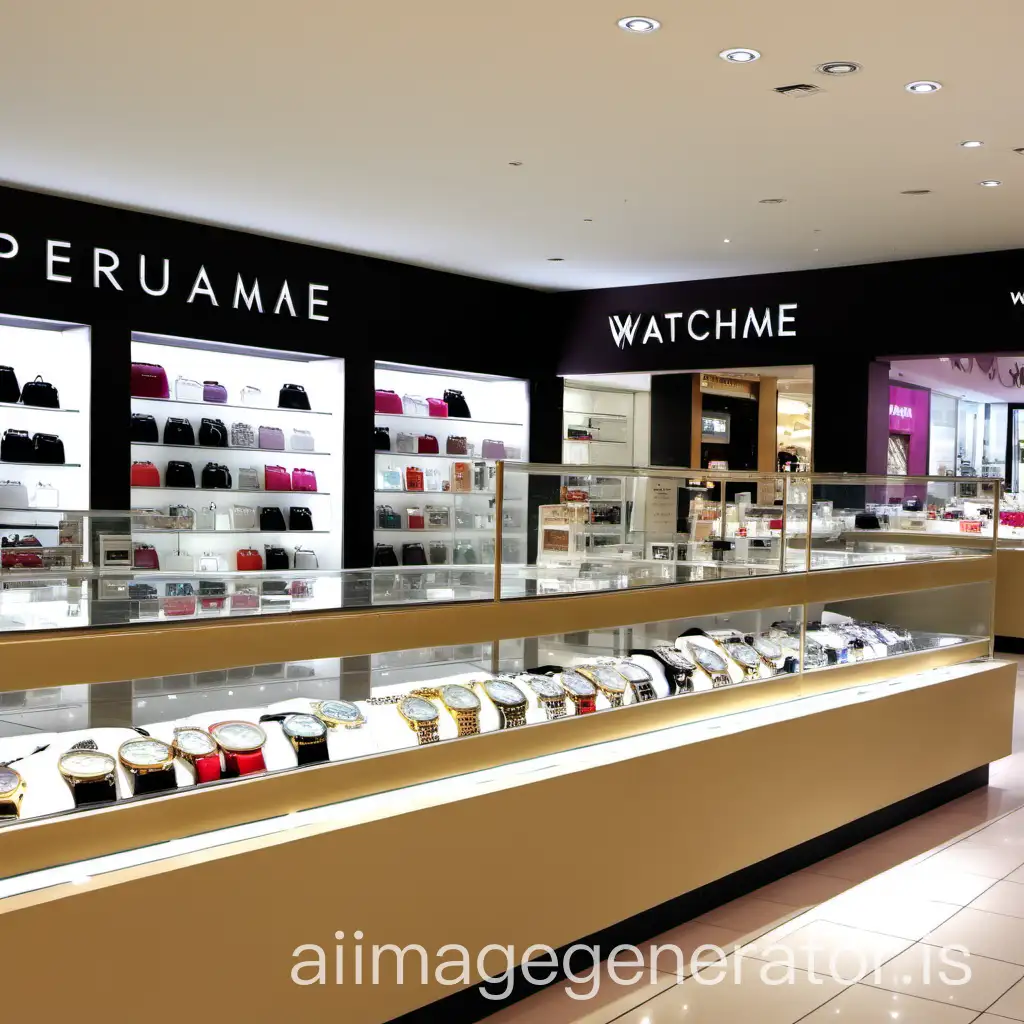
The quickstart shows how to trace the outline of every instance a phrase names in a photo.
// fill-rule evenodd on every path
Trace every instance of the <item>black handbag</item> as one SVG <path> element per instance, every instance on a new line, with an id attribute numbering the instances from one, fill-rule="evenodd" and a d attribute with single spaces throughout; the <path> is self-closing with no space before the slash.
<path id="1" fill-rule="evenodd" d="M 34 461 L 43 464 L 65 464 L 65 453 L 63 441 L 57 435 L 40 433 L 35 433 L 32 438 L 34 449 Z"/>
<path id="2" fill-rule="evenodd" d="M 313 527 L 311 512 L 308 508 L 302 507 L 290 507 L 289 512 L 289 530 L 294 530 L 311 531 Z"/>
<path id="3" fill-rule="evenodd" d="M 377 507 L 377 528 L 382 529 L 402 529 L 402 524 L 401 515 L 394 510 L 390 505 L 382 505 Z"/>
<path id="4" fill-rule="evenodd" d="M 429 561 L 431 565 L 443 565 L 448 563 L 448 548 L 444 542 L 430 542 L 429 549 Z"/>
<path id="5" fill-rule="evenodd" d="M 422 543 L 414 542 L 402 544 L 402 565 L 415 565 L 420 566 L 428 564 L 426 554 Z"/>
<path id="6" fill-rule="evenodd" d="M 448 406 L 449 417 L 470 418 L 470 412 L 466 401 L 461 391 L 457 390 L 445 390 L 443 397 Z"/>
<path id="7" fill-rule="evenodd" d="M 267 570 L 288 570 L 290 567 L 289 558 L 287 552 L 283 547 L 266 545 L 265 548 L 265 565 Z"/>
<path id="8" fill-rule="evenodd" d="M 399 563 L 393 546 L 390 544 L 377 543 L 375 549 L 372 563 L 374 567 L 384 567 L 397 566 Z"/>
<path id="9" fill-rule="evenodd" d="M 9 429 L 4 432 L 3 437 L 0 441 L 0 460 L 8 462 L 35 462 L 35 450 L 32 439 L 27 431 Z"/>
<path id="10" fill-rule="evenodd" d="M 160 438 L 155 418 L 151 415 L 132 413 L 131 420 L 130 441 L 137 443 L 158 443 Z"/>
<path id="11" fill-rule="evenodd" d="M 163 439 L 165 444 L 183 446 L 194 446 L 196 442 L 194 430 L 190 421 L 184 418 L 169 417 L 165 422 Z"/>
<path id="12" fill-rule="evenodd" d="M 168 462 L 165 474 L 165 486 L 169 488 L 196 488 L 196 480 L 193 465 L 189 462 L 172 460 Z"/>
<path id="13" fill-rule="evenodd" d="M 301 385 L 291 384 L 286 384 L 280 389 L 279 398 L 279 408 L 306 410 L 310 410 L 310 405 L 308 396 L 305 390 Z"/>
<path id="14" fill-rule="evenodd" d="M 923 504 L 920 498 L 916 497 L 913 497 L 902 501 L 902 508 L 904 511 L 917 512 L 923 511 Z"/>
<path id="15" fill-rule="evenodd" d="M 24 405 L 48 408 L 60 408 L 58 391 L 53 385 L 44 381 L 40 374 L 35 379 L 25 384 L 22 389 L 21 400 Z"/>
<path id="16" fill-rule="evenodd" d="M 871 529 L 875 530 L 880 529 L 881 524 L 878 516 L 874 514 L 861 513 L 855 515 L 855 529 Z"/>
<path id="17" fill-rule="evenodd" d="M 260 508 L 259 517 L 259 526 L 261 531 L 268 532 L 286 532 L 286 526 L 283 514 L 280 507 L 276 506 L 266 506 Z"/>
<path id="18" fill-rule="evenodd" d="M 224 423 L 220 419 L 203 418 L 199 429 L 198 442 L 200 446 L 209 447 L 228 447 L 228 431 Z"/>
<path id="19" fill-rule="evenodd" d="M 202 470 L 201 479 L 201 488 L 206 489 L 231 489 L 232 483 L 231 473 L 227 467 L 210 461 Z"/>
<path id="20" fill-rule="evenodd" d="M 374 445 L 376 451 L 391 451 L 391 443 L 389 429 L 386 427 L 374 427 Z"/>
<path id="21" fill-rule="evenodd" d="M 0 366 L 0 402 L 11 403 L 18 403 L 21 393 L 16 374 L 12 367 L 8 366 Z"/>
<path id="22" fill-rule="evenodd" d="M 199 596 L 222 596 L 227 594 L 227 583 L 201 580 L 199 582 Z"/>

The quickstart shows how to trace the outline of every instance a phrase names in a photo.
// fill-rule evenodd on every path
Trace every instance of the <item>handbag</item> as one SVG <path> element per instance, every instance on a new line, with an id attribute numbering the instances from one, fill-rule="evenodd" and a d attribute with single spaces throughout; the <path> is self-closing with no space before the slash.
<path id="1" fill-rule="evenodd" d="M 458 455 L 463 456 L 468 455 L 468 448 L 466 436 L 460 435 L 448 435 L 446 442 L 446 453 L 450 455 Z"/>
<path id="2" fill-rule="evenodd" d="M 297 491 L 317 492 L 318 488 L 314 471 L 303 468 L 296 468 L 292 470 L 291 482 L 292 490 Z"/>
<path id="3" fill-rule="evenodd" d="M 429 416 L 434 417 L 448 417 L 449 413 L 447 403 L 441 399 L 433 398 L 428 398 L 427 401 Z"/>
<path id="4" fill-rule="evenodd" d="M 259 448 L 269 450 L 284 450 L 285 446 L 283 430 L 280 428 L 260 425 L 258 434 Z"/>
<path id="5" fill-rule="evenodd" d="M 0 445 L 0 460 L 8 462 L 26 462 L 30 463 L 35 461 L 35 449 L 31 438 L 27 431 L 9 429 L 4 432 Z"/>
<path id="6" fill-rule="evenodd" d="M 197 381 L 180 376 L 176 378 L 174 389 L 176 401 L 200 402 L 203 400 L 203 386 Z"/>
<path id="7" fill-rule="evenodd" d="M 401 516 L 389 505 L 379 505 L 376 511 L 378 529 L 402 529 L 402 524 Z"/>
<path id="8" fill-rule="evenodd" d="M 394 548 L 391 544 L 377 543 L 375 548 L 372 565 L 375 567 L 384 567 L 397 566 L 399 563 Z"/>
<path id="9" fill-rule="evenodd" d="M 395 447 L 395 451 L 399 453 L 406 453 L 411 454 L 416 452 L 417 448 L 417 444 L 415 436 L 411 433 L 399 432 L 396 437 Z"/>
<path id="10" fill-rule="evenodd" d="M 201 572 L 217 572 L 220 568 L 220 562 L 219 557 L 210 552 L 205 552 L 200 556 L 198 570 Z"/>
<path id="11" fill-rule="evenodd" d="M 138 362 L 132 362 L 130 380 L 130 394 L 135 397 L 165 399 L 169 398 L 169 386 L 166 371 L 161 365 Z"/>
<path id="12" fill-rule="evenodd" d="M 484 439 L 482 445 L 481 456 L 485 459 L 505 459 L 505 447 L 502 441 L 498 440 Z"/>
<path id="13" fill-rule="evenodd" d="M 131 416 L 130 439 L 131 443 L 158 443 L 160 438 L 155 418 L 151 414 L 133 414 Z"/>
<path id="14" fill-rule="evenodd" d="M 14 404 L 18 402 L 20 398 L 20 387 L 14 369 L 9 366 L 0 366 L 0 402 Z"/>
<path id="15" fill-rule="evenodd" d="M 281 466 L 273 466 L 267 465 L 265 468 L 265 489 L 268 491 L 291 491 L 291 479 L 286 469 Z"/>
<path id="16" fill-rule="evenodd" d="M 240 392 L 240 404 L 250 406 L 260 406 L 263 404 L 262 399 L 262 392 L 260 388 L 253 386 L 244 386 Z"/>
<path id="17" fill-rule="evenodd" d="M 295 384 L 284 384 L 279 393 L 279 408 L 310 411 L 310 404 L 308 396 L 303 386 Z"/>
<path id="18" fill-rule="evenodd" d="M 32 438 L 34 449 L 34 457 L 32 461 L 43 464 L 65 464 L 65 452 L 63 443 L 59 436 L 53 434 L 35 433 Z"/>
<path id="19" fill-rule="evenodd" d="M 463 394 L 460 390 L 445 390 L 443 394 L 443 399 L 448 408 L 448 415 L 451 417 L 464 418 L 468 419 L 471 418 L 469 409 Z"/>
<path id="20" fill-rule="evenodd" d="M 57 489 L 51 485 L 39 482 L 34 489 L 31 499 L 32 508 L 59 508 L 59 493 Z"/>
<path id="21" fill-rule="evenodd" d="M 375 451 L 391 451 L 391 442 L 389 429 L 385 427 L 374 427 L 374 447 Z"/>
<path id="22" fill-rule="evenodd" d="M 195 567 L 193 555 L 179 551 L 166 556 L 165 561 L 165 570 L 183 573 L 192 573 Z"/>
<path id="23" fill-rule="evenodd" d="M 228 429 L 221 419 L 203 418 L 199 429 L 198 440 L 200 446 L 222 448 L 228 446 Z"/>
<path id="24" fill-rule="evenodd" d="M 424 477 L 423 470 L 414 466 L 410 466 L 405 468 L 405 483 L 407 491 L 424 491 Z"/>
<path id="25" fill-rule="evenodd" d="M 294 531 L 311 531 L 313 527 L 311 512 L 308 508 L 292 506 L 289 510 L 289 518 L 288 529 Z"/>
<path id="26" fill-rule="evenodd" d="M 294 451 L 311 452 L 315 450 L 315 444 L 313 435 L 310 431 L 298 429 L 293 429 L 290 434 L 289 441 L 289 447 Z"/>
<path id="27" fill-rule="evenodd" d="M 407 508 L 406 512 L 407 516 L 408 529 L 414 530 L 425 529 L 425 518 L 422 509 L 417 508 Z"/>
<path id="28" fill-rule="evenodd" d="M 227 402 L 228 396 L 226 387 L 216 381 L 203 381 L 202 400 L 205 402 L 222 404 Z"/>
<path id="29" fill-rule="evenodd" d="M 160 487 L 160 472 L 154 463 L 147 461 L 134 461 L 131 468 L 130 477 L 130 487 Z"/>
<path id="30" fill-rule="evenodd" d="M 253 585 L 238 584 L 230 599 L 230 608 L 232 612 L 258 609 L 260 605 L 260 600 L 257 588 Z M 251 678 L 253 673 L 252 665 L 241 669 L 229 669 L 229 678 L 235 673 L 234 678 Z M 238 673 L 248 671 L 248 675 L 242 675 Z"/>
<path id="31" fill-rule="evenodd" d="M 173 460 L 168 462 L 165 474 L 165 486 L 177 488 L 196 488 L 195 470 L 190 462 Z"/>
<path id="32" fill-rule="evenodd" d="M 19 481 L 0 480 L 0 508 L 12 508 L 23 509 L 28 507 L 28 496 L 26 486 Z"/>
<path id="33" fill-rule="evenodd" d="M 58 391 L 53 385 L 44 381 L 41 375 L 37 375 L 34 380 L 26 383 L 22 389 L 21 400 L 24 405 L 46 408 L 60 408 Z"/>
<path id="34" fill-rule="evenodd" d="M 417 441 L 417 450 L 419 454 L 437 454 L 439 451 L 439 446 L 437 438 L 432 435 L 426 434 L 418 436 Z"/>
<path id="35" fill-rule="evenodd" d="M 217 507 L 215 503 L 210 503 L 209 505 L 199 509 L 196 513 L 195 520 L 195 530 L 203 532 L 214 532 L 217 528 Z"/>
<path id="36" fill-rule="evenodd" d="M 157 549 L 151 545 L 142 543 L 135 543 L 133 546 L 133 567 L 137 569 L 159 570 L 160 567 Z"/>
<path id="37" fill-rule="evenodd" d="M 443 490 L 442 471 L 436 467 L 424 469 L 424 485 L 423 489 L 427 491 L 434 491 L 439 492 Z"/>
<path id="38" fill-rule="evenodd" d="M 375 392 L 375 413 L 384 414 L 401 414 L 403 411 L 402 401 L 395 391 L 384 389 L 377 389 Z"/>
<path id="39" fill-rule="evenodd" d="M 166 445 L 189 446 L 194 446 L 196 442 L 195 435 L 191 422 L 184 418 L 170 417 L 165 421 L 163 438 Z"/>
<path id="40" fill-rule="evenodd" d="M 422 544 L 418 542 L 411 542 L 402 544 L 402 565 L 428 565 L 425 549 Z"/>
<path id="41" fill-rule="evenodd" d="M 282 547 L 269 545 L 265 547 L 266 557 L 266 570 L 288 570 L 290 566 L 287 551 Z"/>
<path id="42" fill-rule="evenodd" d="M 429 416 L 429 409 L 426 400 L 419 396 L 413 395 L 404 395 L 402 399 L 402 410 L 405 415 L 425 417 Z"/>
<path id="43" fill-rule="evenodd" d="M 429 544 L 429 563 L 432 565 L 438 565 L 447 564 L 448 560 L 448 548 L 446 543 L 434 541 Z"/>
<path id="44" fill-rule="evenodd" d="M 258 471 L 256 467 L 241 467 L 238 471 L 238 489 L 243 490 L 260 490 L 260 483 Z"/>
<path id="45" fill-rule="evenodd" d="M 281 508 L 277 506 L 262 506 L 259 512 L 259 527 L 262 532 L 285 532 L 287 528 Z"/>
<path id="46" fill-rule="evenodd" d="M 475 548 L 468 542 L 460 542 L 455 545 L 453 560 L 453 564 L 477 564 L 478 560 Z"/>
<path id="47" fill-rule="evenodd" d="M 450 525 L 450 510 L 448 506 L 427 505 L 425 510 L 426 528 L 431 529 L 447 529 Z"/>
<path id="48" fill-rule="evenodd" d="M 401 470 L 390 466 L 380 472 L 378 482 L 378 491 L 399 491 L 403 490 L 403 482 L 404 478 Z"/>
<path id="49" fill-rule="evenodd" d="M 257 526 L 257 517 L 256 510 L 253 506 L 237 505 L 233 505 L 231 511 L 231 528 L 235 530 L 255 530 Z"/>
<path id="50" fill-rule="evenodd" d="M 22 551 L 13 551 L 6 549 L 0 555 L 0 567 L 7 569 L 30 568 L 42 568 L 44 563 L 42 558 L 38 553 Z"/>
<path id="51" fill-rule="evenodd" d="M 231 474 L 227 466 L 209 461 L 201 472 L 201 488 L 206 489 L 231 489 L 232 483 Z"/>
<path id="52" fill-rule="evenodd" d="M 855 529 L 874 529 L 876 530 L 881 528 L 879 517 L 874 514 L 860 513 L 855 515 Z"/>
<path id="53" fill-rule="evenodd" d="M 258 571 L 262 570 L 264 565 L 262 556 L 257 549 L 250 548 L 245 548 L 238 551 L 236 555 L 236 569 L 239 571 Z"/>
<path id="54" fill-rule="evenodd" d="M 293 563 L 295 569 L 300 570 L 308 570 L 319 569 L 318 559 L 315 553 L 312 549 L 307 549 L 300 546 L 295 548 Z"/>

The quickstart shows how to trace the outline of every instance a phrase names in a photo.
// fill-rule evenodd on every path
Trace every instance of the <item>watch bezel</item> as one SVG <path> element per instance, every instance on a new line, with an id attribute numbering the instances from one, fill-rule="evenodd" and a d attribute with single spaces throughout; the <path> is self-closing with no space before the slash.
<path id="1" fill-rule="evenodd" d="M 412 694 L 406 694 L 398 704 L 397 708 L 402 717 L 415 728 L 418 725 L 424 725 L 432 722 L 437 723 L 440 718 L 440 712 L 436 705 L 426 698 Z M 431 708 L 433 714 L 431 718 L 414 717 L 407 714 L 405 710 L 405 705 L 412 701 L 418 701 Z"/>
<path id="2" fill-rule="evenodd" d="M 587 678 L 606 696 L 609 692 L 616 695 L 624 695 L 627 690 L 629 683 L 618 671 L 614 666 L 608 665 L 592 666 L 579 666 L 576 670 Z M 599 679 L 595 670 L 609 671 L 618 676 L 622 681 L 622 688 L 611 685 Z"/>
<path id="3" fill-rule="evenodd" d="M 207 730 L 221 749 L 229 753 L 236 754 L 252 753 L 261 750 L 267 741 L 267 735 L 265 731 L 259 724 L 243 720 L 236 720 L 232 719 L 213 724 Z M 263 740 L 257 745 L 244 747 L 227 745 L 219 739 L 215 731 L 231 725 L 244 725 L 256 730 Z"/>
<path id="4" fill-rule="evenodd" d="M 0 789 L 0 800 L 10 801 L 16 798 L 19 790 L 25 785 L 24 779 L 16 769 L 6 765 L 0 769 L 0 771 L 10 772 L 14 777 L 16 781 L 13 787 L 9 789 Z"/>
<path id="5" fill-rule="evenodd" d="M 117 759 L 127 770 L 137 772 L 150 772 L 163 770 L 173 765 L 175 754 L 173 745 L 156 737 L 137 736 L 127 739 L 119 745 Z M 130 759 L 124 752 L 126 747 L 143 742 L 156 743 L 166 748 L 166 756 L 162 761 L 155 763 L 141 763 Z"/>
<path id="6" fill-rule="evenodd" d="M 340 726 L 350 728 L 355 728 L 365 724 L 366 718 L 363 712 L 355 702 L 339 698 L 314 702 L 313 707 L 313 714 L 322 719 L 329 727 Z M 325 711 L 324 707 L 329 704 L 338 704 L 350 706 L 357 712 L 358 718 L 341 719 L 336 718 Z"/>
<path id="7" fill-rule="evenodd" d="M 174 741 L 171 745 L 176 755 L 188 761 L 192 761 L 198 758 L 213 756 L 219 753 L 219 746 L 215 738 L 206 730 L 198 726 L 177 727 L 174 732 Z M 178 743 L 178 736 L 184 733 L 196 733 L 207 737 L 212 745 L 210 749 L 202 753 L 187 751 L 180 747 Z"/>
<path id="8" fill-rule="evenodd" d="M 561 681 L 564 688 L 569 696 L 584 699 L 590 697 L 596 697 L 598 693 L 598 688 L 589 678 L 581 673 L 576 667 L 563 670 L 561 674 Z M 575 676 L 584 682 L 589 689 L 589 692 L 581 693 L 575 690 L 564 681 L 567 674 Z"/>
<path id="9" fill-rule="evenodd" d="M 72 748 L 66 751 L 59 756 L 57 764 L 58 770 L 65 779 L 77 781 L 91 781 L 100 780 L 110 777 L 116 772 L 117 760 L 114 756 L 104 751 L 79 749 Z M 91 758 L 102 758 L 109 762 L 109 767 L 104 770 L 88 774 L 75 773 L 65 769 L 63 765 L 64 759 L 70 755 L 83 755 L 87 755 Z"/>
<path id="10" fill-rule="evenodd" d="M 473 689 L 465 684 L 457 683 L 446 683 L 439 687 L 440 698 L 446 709 L 453 714 L 463 712 L 472 712 L 481 710 L 482 704 L 479 695 L 475 693 Z M 453 688 L 457 688 L 466 692 L 474 699 L 475 705 L 462 707 L 451 704 L 447 698 L 446 691 Z"/>
<path id="11" fill-rule="evenodd" d="M 282 730 L 287 737 L 295 742 L 316 743 L 326 739 L 328 731 L 328 727 L 322 719 L 310 712 L 296 712 L 281 721 Z M 292 731 L 289 727 L 293 720 L 298 717 L 304 718 L 316 723 L 322 731 L 317 735 L 306 735 Z"/>
<path id="12" fill-rule="evenodd" d="M 517 683 L 506 677 L 495 678 L 483 680 L 481 685 L 490 700 L 497 706 L 504 709 L 514 709 L 528 705 L 528 698 Z M 520 699 L 513 701 L 508 701 L 497 698 L 491 693 L 490 687 L 496 683 L 510 686 L 518 692 Z"/>

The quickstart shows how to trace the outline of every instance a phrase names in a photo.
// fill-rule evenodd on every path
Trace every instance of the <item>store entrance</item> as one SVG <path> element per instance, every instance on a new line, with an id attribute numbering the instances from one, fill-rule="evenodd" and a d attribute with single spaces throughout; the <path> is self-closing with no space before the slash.
<path id="1" fill-rule="evenodd" d="M 1010 404 L 1009 408 L 1010 424 L 1010 435 L 1008 440 L 1007 463 L 1008 483 L 1012 493 L 1019 494 L 1024 483 L 1024 404 Z"/>

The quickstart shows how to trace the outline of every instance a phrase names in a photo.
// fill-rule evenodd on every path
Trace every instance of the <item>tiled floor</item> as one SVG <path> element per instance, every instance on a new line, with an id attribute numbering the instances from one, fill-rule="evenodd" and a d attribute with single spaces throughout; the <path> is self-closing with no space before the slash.
<path id="1" fill-rule="evenodd" d="M 644 970 L 619 970 L 626 984 L 616 984 L 606 963 L 596 980 L 574 986 L 576 997 L 595 990 L 593 998 L 573 998 L 561 982 L 488 1018 L 488 1024 L 819 1024 L 1010 1024 L 1024 1021 L 1024 660 L 1019 670 L 1013 755 L 992 766 L 989 786 L 708 913 L 643 947 Z M 691 968 L 693 952 L 705 943 L 721 948 L 727 959 L 704 967 L 718 955 L 705 949 L 695 975 Z"/>

